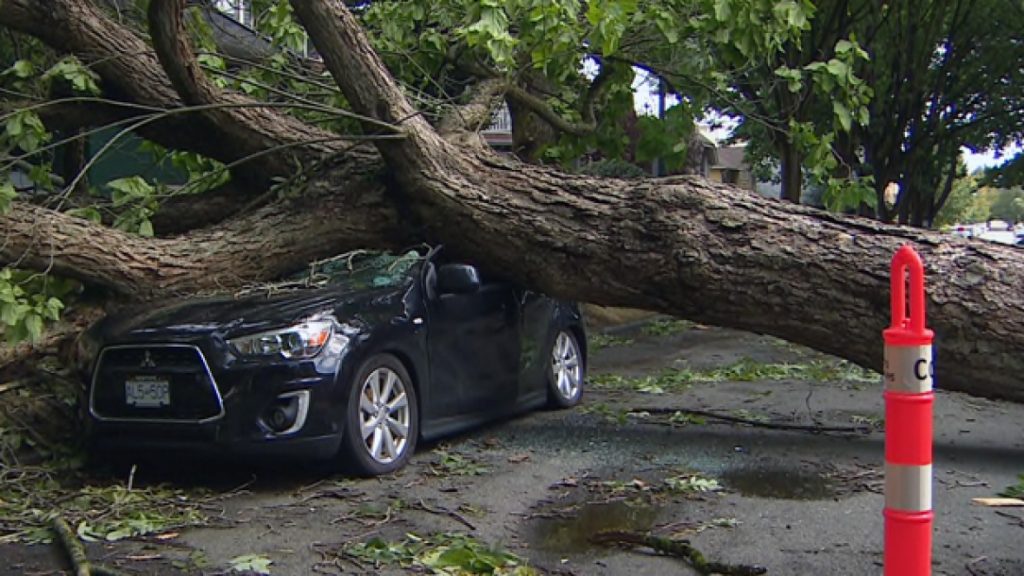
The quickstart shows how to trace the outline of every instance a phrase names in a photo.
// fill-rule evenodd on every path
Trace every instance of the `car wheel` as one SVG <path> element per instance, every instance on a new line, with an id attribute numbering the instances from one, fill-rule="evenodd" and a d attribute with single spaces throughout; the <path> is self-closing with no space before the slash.
<path id="1" fill-rule="evenodd" d="M 373 476 L 390 473 L 402 467 L 408 460 L 414 451 L 418 435 L 418 402 L 411 378 L 402 363 L 392 355 L 380 354 L 369 359 L 359 371 L 352 387 L 346 412 L 345 432 L 343 440 L 343 464 L 357 475 Z"/>
<path id="2" fill-rule="evenodd" d="M 550 405 L 559 408 L 567 408 L 575 405 L 580 401 L 583 389 L 584 373 L 584 364 L 578 340 L 571 330 L 561 330 L 554 340 L 550 356 L 550 364 L 548 372 L 548 396 Z"/>

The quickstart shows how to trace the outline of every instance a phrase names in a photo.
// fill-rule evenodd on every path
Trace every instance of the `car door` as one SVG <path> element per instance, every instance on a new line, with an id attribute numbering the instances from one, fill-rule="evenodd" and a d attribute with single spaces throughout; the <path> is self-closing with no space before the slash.
<path id="1" fill-rule="evenodd" d="M 542 401 L 547 395 L 547 371 L 551 362 L 550 351 L 556 308 L 555 302 L 542 294 L 528 290 L 521 290 L 518 295 L 520 310 L 520 353 L 519 392 L 518 403 L 523 404 L 532 404 Z"/>
<path id="2" fill-rule="evenodd" d="M 436 415 L 443 418 L 461 414 L 497 414 L 511 410 L 517 394 L 519 347 L 517 304 L 512 286 L 498 282 L 481 282 L 474 290 L 455 292 L 445 290 L 435 275 L 427 274 L 427 282 L 434 283 L 427 291 L 429 322 L 427 338 L 431 366 L 432 400 Z"/>

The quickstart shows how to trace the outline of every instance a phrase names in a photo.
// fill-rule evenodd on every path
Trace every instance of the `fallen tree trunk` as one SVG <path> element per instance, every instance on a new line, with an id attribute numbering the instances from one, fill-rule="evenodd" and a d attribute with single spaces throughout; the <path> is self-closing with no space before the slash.
<path id="1" fill-rule="evenodd" d="M 697 321 L 775 335 L 881 369 L 880 330 L 888 323 L 888 262 L 899 245 L 914 242 L 928 263 L 931 281 L 930 309 L 939 340 L 939 385 L 980 395 L 1024 400 L 1024 383 L 1013 376 L 1024 369 L 1024 266 L 1016 248 L 952 241 L 936 234 L 843 217 L 765 199 L 696 178 L 634 182 L 578 176 L 498 158 L 492 153 L 450 146 L 414 111 L 371 47 L 357 22 L 340 1 L 308 2 L 291 2 L 335 80 L 357 112 L 403 127 L 406 139 L 376 143 L 415 211 L 434 236 L 523 283 L 559 295 L 595 303 L 626 305 L 661 311 Z"/>
<path id="2" fill-rule="evenodd" d="M 142 239 L 22 202 L 0 218 L 0 262 L 57 272 L 95 283 L 136 299 L 229 288 L 275 277 L 314 259 L 361 246 L 393 246 L 416 240 L 438 242 L 520 283 L 566 298 L 655 310 L 701 322 L 774 335 L 880 369 L 882 346 L 879 332 L 888 324 L 888 272 L 891 255 L 904 243 L 914 244 L 924 257 L 928 272 L 930 324 L 938 333 L 938 386 L 979 395 L 1024 401 L 1024 383 L 1014 376 L 1024 368 L 1024 315 L 1024 260 L 1017 249 L 961 240 L 782 203 L 695 178 L 628 181 L 581 176 L 525 164 L 484 151 L 456 132 L 442 137 L 412 108 L 376 57 L 357 24 L 340 1 L 293 2 L 327 66 L 358 114 L 400 128 L 403 139 L 375 141 L 380 154 L 349 154 L 334 145 L 320 155 L 342 154 L 336 163 L 324 166 L 295 197 L 278 200 L 209 228 L 166 239 Z M 181 101 L 209 102 L 220 96 L 195 84 L 183 45 L 166 41 L 160 59 L 176 73 L 174 87 L 164 73 L 145 76 L 163 88 L 124 89 L 127 98 L 178 101 L 175 90 L 192 96 Z M 224 114 L 188 126 L 229 146 L 246 134 L 301 147 L 300 130 L 251 125 L 274 117 L 265 111 L 258 114 Z M 45 0 L 53 17 L 82 38 L 42 37 L 85 55 L 108 54 L 114 47 L 97 30 L 114 25 L 90 14 L 88 33 L 59 19 L 78 14 L 85 0 Z M 0 22 L 31 32 L 38 8 L 25 0 L 0 3 Z M 157 60 L 142 48 L 142 54 L 120 55 L 103 76 L 134 74 Z M 150 17 L 173 19 L 175 11 L 154 9 Z M 303 147 L 303 154 L 317 159 L 316 147 Z M 155 29 L 169 38 L 175 26 Z M 113 37 L 129 42 L 120 28 Z"/>

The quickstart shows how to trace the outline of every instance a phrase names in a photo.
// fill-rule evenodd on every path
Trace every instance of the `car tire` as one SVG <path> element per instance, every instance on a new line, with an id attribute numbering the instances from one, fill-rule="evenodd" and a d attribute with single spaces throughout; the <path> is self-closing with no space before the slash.
<path id="1" fill-rule="evenodd" d="M 414 452 L 419 432 L 418 398 L 408 372 L 400 360 L 389 354 L 378 354 L 365 361 L 352 384 L 346 409 L 341 455 L 341 463 L 348 471 L 361 476 L 375 476 L 391 473 L 403 467 Z"/>
<path id="2" fill-rule="evenodd" d="M 556 335 L 551 346 L 548 358 L 547 378 L 548 400 L 549 406 L 553 408 L 568 408 L 578 404 L 582 396 L 585 373 L 584 361 L 579 342 L 574 332 L 569 329 L 562 329 Z"/>

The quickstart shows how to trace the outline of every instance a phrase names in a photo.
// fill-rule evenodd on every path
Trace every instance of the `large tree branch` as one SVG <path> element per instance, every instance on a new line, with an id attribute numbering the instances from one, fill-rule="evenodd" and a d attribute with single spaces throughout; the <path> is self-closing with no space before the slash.
<path id="1" fill-rule="evenodd" d="M 440 120 L 437 124 L 437 130 L 442 134 L 453 134 L 460 131 L 475 132 L 488 126 L 492 119 L 494 111 L 498 108 L 502 97 L 507 87 L 506 83 L 496 78 L 489 78 L 478 82 L 473 86 L 465 103 L 453 106 Z"/>
<path id="2" fill-rule="evenodd" d="M 588 87 L 580 102 L 579 109 L 581 121 L 575 122 L 568 119 L 556 110 L 543 98 L 530 91 L 532 87 L 526 87 L 510 82 L 504 84 L 502 91 L 509 102 L 537 115 L 543 121 L 559 132 L 579 136 L 585 136 L 593 132 L 597 125 L 596 105 L 607 92 L 618 70 L 623 65 L 614 59 L 602 60 L 600 71 Z M 457 64 L 467 73 L 478 78 L 483 82 L 500 82 L 500 74 L 476 62 L 464 61 Z M 529 75 L 525 75 L 529 84 Z"/>
<path id="3" fill-rule="evenodd" d="M 351 182 L 339 175 L 336 179 L 324 178 L 319 189 L 301 198 L 278 201 L 210 228 L 171 238 L 144 238 L 31 204 L 15 202 L 0 219 L 0 264 L 50 271 L 107 288 L 135 300 L 231 289 L 278 277 L 303 266 L 308 261 L 367 246 L 395 247 L 408 244 L 417 231 L 402 220 L 382 187 L 371 180 Z"/>
<path id="4" fill-rule="evenodd" d="M 175 89 L 185 103 L 192 106 L 222 103 L 229 106 L 205 108 L 201 114 L 212 128 L 233 144 L 232 157 L 225 160 L 230 161 L 284 145 L 298 144 L 287 152 L 265 155 L 261 161 L 272 174 L 283 175 L 295 171 L 304 163 L 309 164 L 328 154 L 339 153 L 347 143 L 331 141 L 332 134 L 270 108 L 244 105 L 255 101 L 236 93 L 219 89 L 203 72 L 189 42 L 183 15 L 186 0 L 164 0 L 150 3 L 148 12 L 150 32 L 159 61 Z M 357 149 L 348 151 L 359 162 L 373 161 L 373 155 Z M 304 149 L 314 153 L 311 157 L 301 158 Z"/>
<path id="5" fill-rule="evenodd" d="M 422 174 L 433 171 L 444 171 L 444 165 L 431 164 L 442 157 L 430 153 L 431 150 L 444 150 L 450 147 L 411 104 L 371 46 L 361 26 L 341 0 L 327 0 L 315 2 L 291 0 L 291 5 L 323 59 L 328 70 L 352 107 L 360 115 L 400 127 L 405 138 L 397 140 L 375 140 L 376 146 L 390 167 L 403 166 L 395 174 L 403 190 L 417 183 L 405 177 L 409 174 Z M 364 123 L 364 129 L 372 134 L 378 128 L 370 123 Z"/>
<path id="6" fill-rule="evenodd" d="M 593 117 L 582 122 L 572 122 L 568 120 L 559 113 L 546 101 L 521 87 L 513 85 L 508 88 L 507 96 L 510 100 L 532 112 L 551 126 L 560 132 L 577 136 L 584 136 L 592 132 L 596 127 L 596 121 Z"/>

